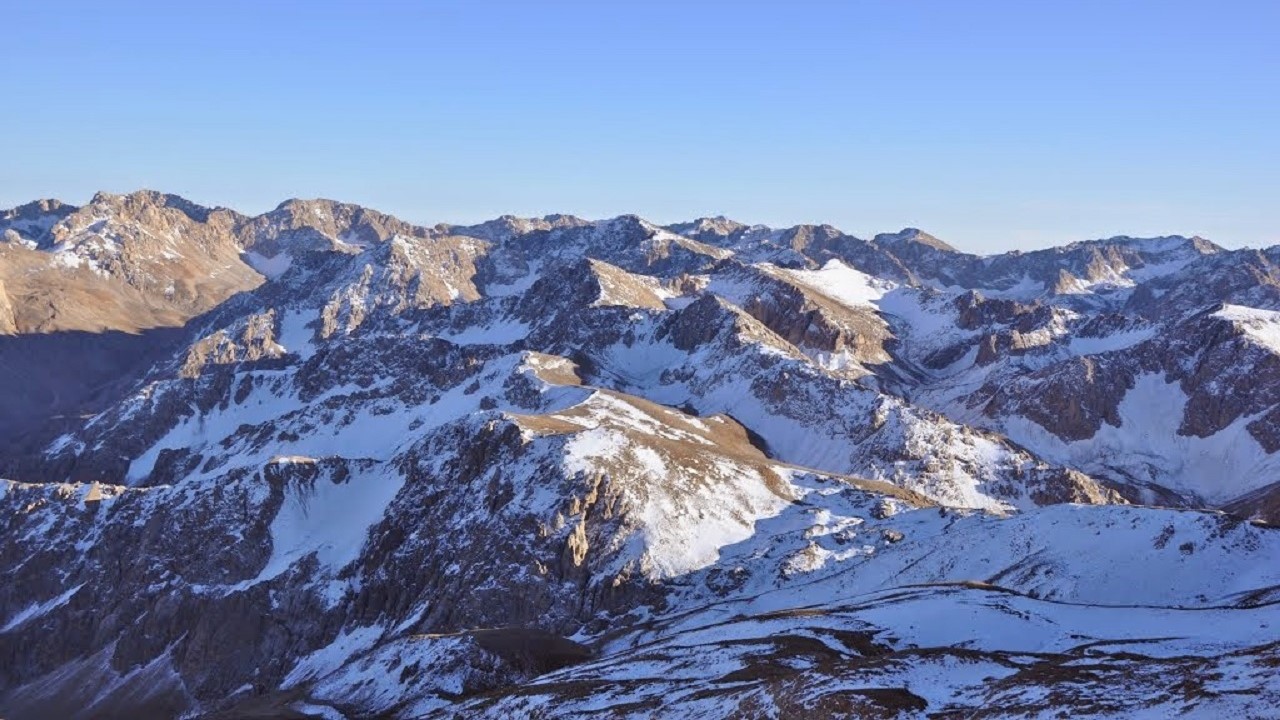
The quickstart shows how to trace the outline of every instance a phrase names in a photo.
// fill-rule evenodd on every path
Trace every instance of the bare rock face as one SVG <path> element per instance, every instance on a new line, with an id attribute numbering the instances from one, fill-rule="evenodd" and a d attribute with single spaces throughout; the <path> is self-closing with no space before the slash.
<path id="1" fill-rule="evenodd" d="M 1280 483 L 1273 483 L 1234 500 L 1226 505 L 1223 509 L 1237 516 L 1246 518 L 1273 526 L 1280 526 Z"/>
<path id="2" fill-rule="evenodd" d="M 1269 334 L 1277 317 L 1270 313 L 1248 310 L 1235 306 L 1219 306 L 1205 312 L 1185 324 L 1180 334 L 1173 339 L 1174 349 L 1197 353 L 1196 363 L 1171 362 L 1169 358 L 1160 358 L 1169 378 L 1177 381 L 1189 397 L 1179 433 L 1199 437 L 1213 436 L 1243 417 L 1255 417 L 1250 426 L 1250 433 L 1271 453 L 1277 448 L 1275 428 L 1265 415 L 1256 417 L 1280 403 L 1280 394 L 1272 383 L 1280 377 L 1280 358 Z M 1154 357 L 1148 361 L 1154 364 L 1158 359 Z"/>
<path id="3" fill-rule="evenodd" d="M 1104 423 L 1120 425 L 1118 406 L 1128 389 L 1133 386 L 1133 373 L 1108 358 L 1084 356 L 1027 376 L 1017 386 L 998 388 L 984 411 L 988 416 L 1003 416 L 1015 413 L 1027 417 L 1058 437 L 1067 440 L 1079 440 L 1093 437 Z"/>
<path id="4" fill-rule="evenodd" d="M 17 333 L 17 323 L 12 304 L 5 290 L 3 282 L 0 282 L 0 335 L 11 335 Z"/>
<path id="5" fill-rule="evenodd" d="M 829 225 L 801 225 L 783 232 L 780 239 L 797 253 L 809 259 L 814 266 L 822 266 L 832 259 L 840 260 L 852 267 L 868 274 L 898 281 L 910 281 L 914 279 L 913 273 L 901 260 L 872 243 L 846 234 Z"/>
<path id="6" fill-rule="evenodd" d="M 192 316 L 215 306 L 234 293 L 257 285 L 256 274 L 239 259 L 240 251 L 232 235 L 238 216 L 227 210 L 209 210 L 172 195 L 146 191 L 125 195 L 97 194 L 89 204 L 68 216 L 52 228 L 46 248 L 62 266 L 84 269 L 122 283 L 150 297 L 161 297 Z"/>
<path id="7" fill-rule="evenodd" d="M 55 199 L 43 199 L 0 212 L 0 238 L 4 238 L 5 242 L 37 246 L 46 241 L 52 227 L 69 215 L 76 211 L 75 207 L 63 203 Z"/>
<path id="8" fill-rule="evenodd" d="M 563 215 L 427 227 L 333 200 L 291 200 L 256 218 L 147 191 L 98 195 L 82 208 L 45 200 L 0 213 L 0 474 L 0 636 L 0 713 L 7 717 L 273 717 L 750 716 L 760 714 L 967 714 L 998 703 L 1027 712 L 1253 714 L 1280 701 L 1274 642 L 1280 540 L 1271 529 L 1280 461 L 1280 308 L 1274 251 L 1226 251 L 1198 238 L 1117 238 L 982 259 L 914 228 L 864 241 L 825 224 L 776 229 L 712 217 L 662 228 L 633 215 L 593 222 Z"/>
<path id="9" fill-rule="evenodd" d="M 312 251 L 353 251 L 386 242 L 396 236 L 419 238 L 432 237 L 431 231 L 370 209 L 330 200 L 309 200 L 291 199 L 280 204 L 275 210 L 238 224 L 236 230 L 237 240 L 244 250 L 269 258 L 277 257 L 282 253 L 296 254 Z"/>
<path id="10" fill-rule="evenodd" d="M 187 351 L 180 375 L 187 378 L 198 378 L 209 365 L 225 365 L 243 362 L 255 362 L 268 357 L 279 357 L 287 351 L 276 341 L 278 323 L 274 309 L 264 313 L 250 316 L 230 333 L 226 330 L 220 330 L 193 343 Z"/>
<path id="11" fill-rule="evenodd" d="M 850 307 L 810 286 L 804 284 L 786 271 L 767 267 L 726 265 L 718 274 L 720 284 L 751 289 L 734 298 L 744 310 L 786 341 L 819 360 L 839 358 L 843 363 L 856 366 L 865 374 L 873 373 L 875 366 L 887 365 L 891 360 L 890 348 L 894 340 L 887 323 L 870 307 Z"/>
<path id="12" fill-rule="evenodd" d="M 1275 247 L 1264 250 L 1247 249 L 1212 253 L 1185 268 L 1185 273 L 1172 273 L 1155 278 L 1136 287 L 1124 308 L 1126 312 L 1160 320 L 1177 319 L 1219 303 L 1225 303 L 1272 309 L 1280 307 L 1280 254 Z"/>
<path id="13" fill-rule="evenodd" d="M 225 210 L 209 210 L 172 195 L 143 191 L 127 195 L 98 194 L 85 207 L 73 208 L 54 202 L 11 210 L 10 228 L 26 228 L 28 242 L 0 247 L 0 276 L 6 283 L 16 329 L 21 333 L 78 330 L 97 332 L 112 330 L 136 331 L 152 327 L 181 325 L 192 317 L 212 309 L 236 293 L 257 286 L 261 277 L 242 260 L 232 232 L 240 216 Z"/>
<path id="14" fill-rule="evenodd" d="M 954 300 L 958 313 L 958 325 L 963 329 L 974 330 L 995 325 L 1003 325 L 1022 332 L 1031 332 L 1050 320 L 1053 314 L 1052 308 L 1040 303 L 1024 303 L 1013 300 L 991 299 L 984 297 L 980 292 L 970 291 L 959 296 Z"/>

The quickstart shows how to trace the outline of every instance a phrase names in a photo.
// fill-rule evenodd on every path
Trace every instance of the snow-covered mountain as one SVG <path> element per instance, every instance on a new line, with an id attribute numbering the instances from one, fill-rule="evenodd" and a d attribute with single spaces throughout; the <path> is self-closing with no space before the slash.
<path id="1" fill-rule="evenodd" d="M 1280 250 L 1226 250 L 1200 238 L 1115 238 L 989 258 L 966 254 L 915 228 L 862 240 L 825 225 L 776 229 L 714 217 L 663 227 L 631 215 L 595 222 L 563 215 L 422 228 L 353 204 L 292 200 L 256 218 L 150 191 L 97 197 L 80 209 L 47 199 L 0 213 L 0 476 L 0 568 L 0 713 L 7 717 L 303 717 L 903 715 L 1265 716 L 1280 710 L 1280 533 Z"/>

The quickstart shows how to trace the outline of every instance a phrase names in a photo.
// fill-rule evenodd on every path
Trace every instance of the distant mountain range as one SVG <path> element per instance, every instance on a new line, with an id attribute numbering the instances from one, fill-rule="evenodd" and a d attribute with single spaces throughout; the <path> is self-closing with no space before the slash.
<path id="1" fill-rule="evenodd" d="M 0 478 L 0 716 L 36 717 L 786 717 L 1267 716 L 1280 710 L 1280 250 L 1226 250 L 1200 237 L 1114 238 L 991 256 L 969 255 L 916 228 L 863 240 L 824 224 L 775 229 L 716 217 L 663 227 L 630 215 L 595 222 L 564 215 L 421 227 L 355 204 L 293 199 L 255 218 L 148 191 L 97 195 L 83 208 L 43 199 L 0 214 Z"/>

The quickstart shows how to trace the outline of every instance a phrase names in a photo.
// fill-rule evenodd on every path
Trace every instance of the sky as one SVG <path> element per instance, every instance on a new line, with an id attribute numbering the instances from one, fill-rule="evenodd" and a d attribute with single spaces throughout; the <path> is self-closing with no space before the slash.
<path id="1" fill-rule="evenodd" d="M 633 212 L 661 224 L 721 214 L 752 224 L 829 223 L 860 236 L 917 226 L 973 253 L 1025 249 L 1113 235 L 1199 234 L 1230 247 L 1280 244 L 1280 2 L 887 0 L 883 2 L 325 2 L 74 2 L 6 0 L 0 54 L 0 208 L 47 196 L 83 204 L 97 191 L 156 189 L 257 214 L 290 197 L 325 197 L 368 205 L 423 225 L 564 212 L 595 219 Z"/>

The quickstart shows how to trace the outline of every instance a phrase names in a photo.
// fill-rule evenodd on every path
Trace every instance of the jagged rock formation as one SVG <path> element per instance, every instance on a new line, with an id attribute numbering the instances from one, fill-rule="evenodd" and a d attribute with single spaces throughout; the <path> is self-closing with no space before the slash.
<path id="1" fill-rule="evenodd" d="M 1265 714 L 1279 705 L 1280 537 L 1275 531 L 1280 433 L 1280 300 L 1273 251 L 1227 251 L 1199 238 L 1112 239 L 986 258 L 966 254 L 915 228 L 862 240 L 825 225 L 775 229 L 711 217 L 663 228 L 631 215 L 595 222 L 564 216 L 425 227 L 342 202 L 291 200 L 256 218 L 149 191 L 96 197 L 82 209 L 46 200 L 0 213 L 0 476 L 0 569 L 0 713 L 8 717 L 255 717 L 650 716 L 1025 714 Z"/>

